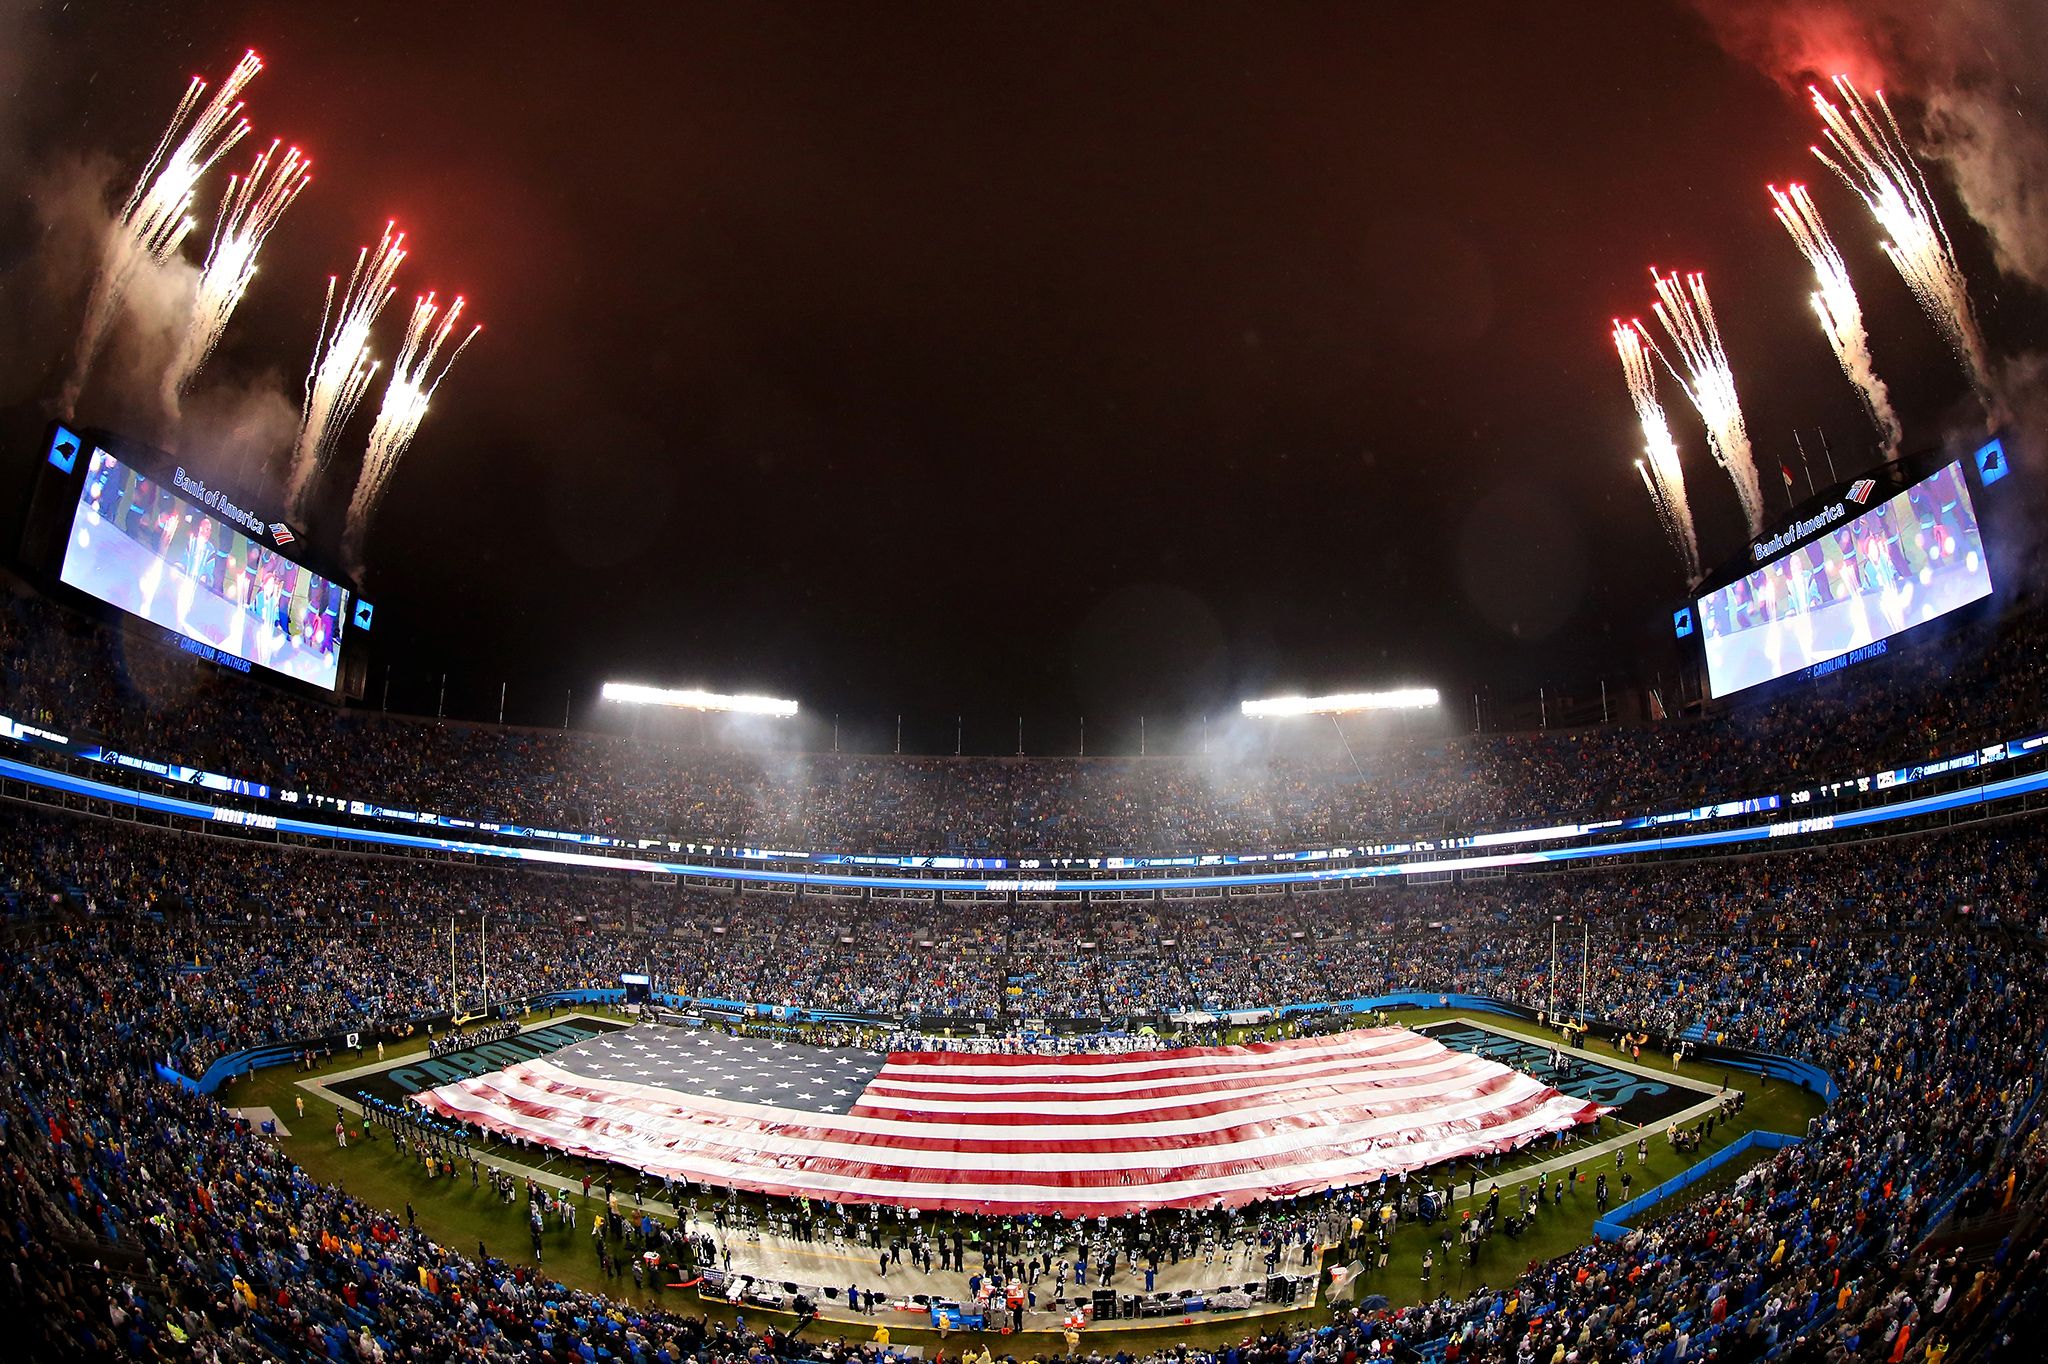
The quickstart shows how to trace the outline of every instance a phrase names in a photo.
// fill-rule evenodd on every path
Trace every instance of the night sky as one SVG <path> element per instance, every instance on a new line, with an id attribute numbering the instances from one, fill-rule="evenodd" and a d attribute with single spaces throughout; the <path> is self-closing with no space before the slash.
<path id="1" fill-rule="evenodd" d="M 1691 7 L 1656 1 L 1452 5 L 313 5 L 7 5 L 18 48 L 1 170 L 32 188 L 0 218 L 10 291 L 41 276 L 33 200 L 55 168 L 106 153 L 125 188 L 189 74 L 219 75 L 252 45 L 269 64 L 247 95 L 257 135 L 298 141 L 315 157 L 315 182 L 278 230 L 208 381 L 299 388 L 325 278 L 396 217 L 414 244 L 379 351 L 413 291 L 465 292 L 485 330 L 440 394 L 370 540 L 366 592 L 378 605 L 371 701 L 391 664 L 395 704 L 430 710 L 444 669 L 453 710 L 486 713 L 509 677 L 512 718 L 560 719 L 563 690 L 611 677 L 792 695 L 816 712 L 909 717 L 908 747 L 951 748 L 954 714 L 967 715 L 969 749 L 1007 749 L 1019 713 L 1041 726 L 1208 712 L 1279 687 L 1579 685 L 1668 665 L 1667 608 L 1684 588 L 1630 464 L 1641 444 L 1607 334 L 1610 316 L 1648 312 L 1648 265 L 1708 271 L 1774 508 L 1794 429 L 1827 433 L 1843 476 L 1873 459 L 1865 424 L 1806 307 L 1807 272 L 1767 209 L 1765 181 L 1812 183 L 1861 285 L 1877 357 L 1916 447 L 1936 442 L 1966 390 L 1851 198 L 1807 154 L 1818 129 L 1796 97 L 1721 49 Z M 1710 565 L 1741 546 L 1736 500 L 1675 389 L 1666 389 Z M 0 401 L 46 400 L 79 309 L 75 299 L 23 307 L 39 324 L 8 344 Z M 1989 278 L 1983 234 L 1951 212 L 1965 266 Z M 119 425 L 118 403 L 88 395 L 79 420 Z M 339 479 L 315 536 L 338 537 Z M 2019 323 L 1985 291 L 1993 335 Z"/>

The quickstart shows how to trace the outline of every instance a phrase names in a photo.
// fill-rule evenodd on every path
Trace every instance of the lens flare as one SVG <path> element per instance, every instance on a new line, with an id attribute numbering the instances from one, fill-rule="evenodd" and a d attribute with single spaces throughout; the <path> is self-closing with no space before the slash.
<path id="1" fill-rule="evenodd" d="M 1751 534 L 1762 533 L 1764 518 L 1760 481 L 1734 382 L 1702 273 L 1661 275 L 1653 265 L 1651 274 L 1658 298 L 1653 310 L 1677 352 L 1684 372 L 1654 345 L 1651 350 L 1662 360 L 1702 418 L 1711 454 L 1732 479 Z"/>
<path id="2" fill-rule="evenodd" d="M 459 295 L 444 313 L 431 292 L 416 301 L 367 443 L 361 474 L 348 510 L 345 544 L 352 563 L 358 568 L 369 522 L 385 494 L 391 478 L 417 432 L 437 388 L 481 328 L 474 326 L 450 349 L 448 345 L 466 305 Z"/>
<path id="3" fill-rule="evenodd" d="M 315 480 L 331 458 L 334 442 L 368 387 L 376 368 L 367 353 L 372 325 L 395 292 L 391 279 L 406 257 L 405 235 L 388 222 L 378 246 L 362 248 L 336 305 L 337 277 L 330 277 L 312 364 L 305 382 L 301 422 L 294 443 L 285 499 L 293 517 L 302 518 Z"/>
<path id="4" fill-rule="evenodd" d="M 243 174 L 232 177 L 225 191 L 198 286 L 197 297 L 176 354 L 164 378 L 163 393 L 167 415 L 176 418 L 179 398 L 216 348 L 228 322 L 246 292 L 255 271 L 257 255 L 270 231 L 310 181 L 310 163 L 295 146 L 286 150 L 281 160 L 277 155 L 281 143 L 274 141 Z"/>
<path id="5" fill-rule="evenodd" d="M 1860 197 L 1887 237 L 1881 247 L 1961 363 L 1972 384 L 1996 420 L 1998 411 L 1984 344 L 1971 305 L 1967 284 L 1924 177 L 1881 90 L 1869 102 L 1845 75 L 1833 80 L 1839 106 L 1816 87 L 1808 87 L 1815 109 L 1825 126 L 1827 147 L 1813 147 L 1815 155 Z"/>
<path id="6" fill-rule="evenodd" d="M 1612 333 L 1632 401 L 1643 432 L 1646 458 L 1634 462 L 1652 498 L 1659 519 L 1680 561 L 1689 586 L 1701 578 L 1700 552 L 1677 450 L 1657 393 L 1650 343 L 1639 321 L 1616 321 L 1612 325 Z"/>
<path id="7" fill-rule="evenodd" d="M 208 83 L 195 75 L 118 216 L 108 228 L 77 344 L 73 367 L 59 402 L 65 415 L 71 415 L 136 271 L 146 262 L 161 266 L 176 253 L 194 226 L 189 211 L 199 179 L 249 132 L 239 93 L 262 68 L 261 58 L 249 50 L 213 95 L 202 104 Z"/>
<path id="8" fill-rule="evenodd" d="M 1830 346 L 1879 433 L 1887 461 L 1897 459 L 1903 434 L 1885 384 L 1875 373 L 1861 307 L 1842 256 L 1830 236 L 1805 186 L 1794 182 L 1785 191 L 1768 185 L 1777 219 L 1784 226 L 1815 273 L 1817 288 L 1809 298 Z"/>

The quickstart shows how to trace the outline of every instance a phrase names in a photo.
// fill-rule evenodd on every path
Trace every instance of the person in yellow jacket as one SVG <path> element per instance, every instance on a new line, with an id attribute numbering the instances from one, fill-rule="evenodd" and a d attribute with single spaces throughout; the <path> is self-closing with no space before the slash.
<path id="1" fill-rule="evenodd" d="M 885 1350 L 890 1346 L 890 1334 L 886 1324 L 879 1324 L 874 1334 L 873 1343 L 879 1348 Z"/>

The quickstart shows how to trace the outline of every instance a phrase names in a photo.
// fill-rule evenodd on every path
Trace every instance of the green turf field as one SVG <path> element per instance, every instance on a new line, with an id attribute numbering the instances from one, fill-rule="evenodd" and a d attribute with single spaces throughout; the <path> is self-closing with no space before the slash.
<path id="1" fill-rule="evenodd" d="M 333 1108 L 308 1094 L 306 1120 L 295 1118 L 299 1081 L 362 1066 L 373 1054 L 344 1056 L 310 1076 L 287 1065 L 235 1081 L 217 1096 L 231 1106 L 269 1106 L 294 1133 L 281 1144 L 309 1174 L 401 1216 L 409 1202 L 424 1232 L 438 1242 L 473 1254 L 480 1241 L 493 1255 L 512 1263 L 530 1262 L 531 1243 L 522 1204 L 503 1204 L 485 1187 L 471 1189 L 465 1163 L 456 1181 L 428 1180 L 417 1161 L 399 1157 L 387 1139 L 338 1149 L 333 1138 Z M 1482 1246 L 1478 1265 L 1467 1268 L 1455 1243 L 1450 1258 L 1439 1254 L 1428 1292 L 1458 1294 L 1516 1277 L 1530 1261 L 1552 1258 L 1590 1239 L 1595 1210 L 1589 1165 L 1587 1183 L 1517 1240 L 1498 1235 Z M 701 1310 L 694 1291 L 634 1292 L 630 1280 L 605 1280 L 599 1273 L 586 1216 L 575 1231 L 550 1228 L 543 1240 L 543 1267 L 550 1276 L 574 1286 L 680 1310 Z M 1699 1155 L 1704 1158 L 1753 1128 L 1799 1134 L 1822 1105 L 1816 1096 L 1780 1081 L 1763 1090 L 1754 1076 L 1733 1074 L 1728 1081 L 1749 1091 L 1744 1113 L 1717 1128 Z M 1205 1345 L 1240 1338 L 1257 1325 L 1322 1318 L 1323 1308 L 1313 1306 L 1280 1316 L 1198 1317 L 1195 1323 L 1117 1329 L 1119 1346 L 1136 1351 L 1179 1340 Z M 1437 1229 L 1410 1223 L 1396 1233 L 1386 1271 L 1368 1270 L 1365 1292 L 1382 1294 L 1394 1303 L 1413 1302 L 1424 1294 L 1419 1265 L 1425 1248 L 1437 1248 Z M 1693 1159 L 1673 1152 L 1660 1133 L 1651 1137 L 1648 1166 L 1638 1166 L 1631 1148 L 1626 1163 L 1639 1193 L 1682 1171 Z M 1058 1352 L 1063 1344 L 1051 1333 L 1027 1332 L 1004 1343 L 1011 1354 Z M 908 1314 L 886 1314 L 867 1320 L 888 1323 L 897 1342 L 937 1344 L 936 1333 L 897 1325 Z M 1466 1011 L 1408 1010 L 1390 1014 L 1392 1021 L 1414 1025 L 1475 1016 Z M 809 1331 L 866 1339 L 874 1326 L 820 1320 Z M 1487 1026 L 1549 1040 L 1551 1035 L 1536 1025 L 1485 1015 Z M 1747 1168 L 1737 1163 L 1687 1196 L 1723 1186 Z M 386 1050 L 390 1062 L 425 1051 L 424 1043 Z M 1718 1084 L 1722 1074 L 1688 1064 L 1684 1074 Z M 1669 1057 L 1645 1054 L 1636 1064 L 1669 1071 Z M 1590 1042 L 1584 1050 L 1610 1058 L 1617 1053 L 1604 1043 Z M 771 1314 L 749 1308 L 750 1321 L 766 1321 Z M 1527 1160 L 1503 1162 L 1504 1178 Z M 714 1303 L 713 1314 L 729 1316 L 731 1309 Z M 1600 1166 L 1613 1175 L 1612 1155 Z M 566 1174 L 567 1163 L 546 1162 Z"/>

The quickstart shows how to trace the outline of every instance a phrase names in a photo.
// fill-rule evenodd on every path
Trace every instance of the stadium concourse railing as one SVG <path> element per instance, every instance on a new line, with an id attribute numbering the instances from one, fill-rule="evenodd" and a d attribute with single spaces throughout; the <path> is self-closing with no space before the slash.
<path id="1" fill-rule="evenodd" d="M 909 1028 L 933 1034 L 975 1034 L 993 1027 L 992 1020 L 935 1016 L 899 1017 L 657 993 L 648 995 L 649 1002 L 675 1014 L 686 1025 L 738 1024 L 796 1029 L 804 1025 L 841 1024 Z M 271 1043 L 222 1054 L 196 1079 L 159 1063 L 160 1076 L 201 1093 L 214 1093 L 231 1078 L 295 1060 L 310 1052 L 318 1055 L 360 1050 L 378 1040 L 405 1037 L 450 1026 L 454 1018 L 446 1012 L 343 1033 Z M 1340 1001 L 1292 1003 L 1230 1012 L 1227 1018 L 1249 1024 L 1283 1019 L 1335 1027 L 1378 1010 L 1433 1009 L 1484 1013 L 1536 1024 L 1543 1018 L 1538 1011 L 1490 996 L 1460 993 L 1404 991 Z M 1792 1082 L 1832 1104 L 1840 1094 L 1837 1083 L 1827 1071 L 1803 1059 L 1705 1041 L 1686 1042 L 1686 1056 L 1697 1066 L 1732 1070 Z M 510 1016 L 536 1009 L 583 1005 L 617 1006 L 627 999 L 622 988 L 585 988 L 493 1002 L 492 1016 Z M 1137 1015 L 1116 1019 L 1061 1019 L 1065 1032 L 1122 1036 L 1173 1024 L 1168 1017 Z M 1588 1017 L 1582 1025 L 1588 1034 L 1610 1041 L 1632 1034 L 1624 1024 Z"/>
<path id="2" fill-rule="evenodd" d="M 2048 805 L 2048 732 L 1969 749 L 1944 759 L 1773 793 L 1650 814 L 1355 846 L 1203 854 L 1015 857 L 778 851 L 531 828 L 319 796 L 127 754 L 57 730 L 0 715 L 0 735 L 19 757 L 0 756 L 0 792 L 49 803 L 88 800 L 241 837 L 357 845 L 366 851 L 470 860 L 496 859 L 677 878 L 693 884 L 788 892 L 982 897 L 1164 892 L 1177 896 L 1303 892 L 1394 877 L 1443 879 L 1552 869 L 1577 862 L 1716 855 L 1805 844 L 1859 831 L 1890 833 L 1954 818 Z"/>

